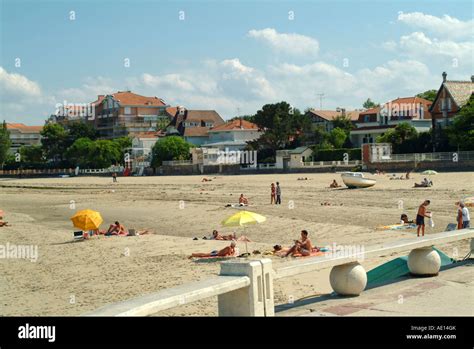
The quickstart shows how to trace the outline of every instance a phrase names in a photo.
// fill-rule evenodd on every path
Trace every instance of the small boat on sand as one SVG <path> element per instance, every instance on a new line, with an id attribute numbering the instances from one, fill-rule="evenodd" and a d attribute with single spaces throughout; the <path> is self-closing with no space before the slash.
<path id="1" fill-rule="evenodd" d="M 341 173 L 341 178 L 345 185 L 349 188 L 363 188 L 370 187 L 376 184 L 376 180 L 368 178 L 365 178 L 363 173 L 359 172 L 343 172 L 345 173 Z"/>

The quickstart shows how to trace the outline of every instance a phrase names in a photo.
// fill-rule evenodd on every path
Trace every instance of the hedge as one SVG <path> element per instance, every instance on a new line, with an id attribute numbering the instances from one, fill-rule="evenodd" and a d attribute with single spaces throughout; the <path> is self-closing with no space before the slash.
<path id="1" fill-rule="evenodd" d="M 313 152 L 313 161 L 344 161 L 344 154 L 347 153 L 349 157 L 349 161 L 357 160 L 361 160 L 361 148 L 339 148 L 341 149 L 318 150 Z"/>

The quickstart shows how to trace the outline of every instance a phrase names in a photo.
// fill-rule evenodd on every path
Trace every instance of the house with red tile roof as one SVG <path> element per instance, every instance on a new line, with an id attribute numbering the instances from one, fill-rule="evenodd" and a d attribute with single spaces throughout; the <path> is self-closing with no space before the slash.
<path id="1" fill-rule="evenodd" d="M 90 103 L 86 103 L 70 104 L 58 107 L 55 114 L 50 119 L 50 121 L 59 123 L 67 128 L 70 123 L 77 122 L 85 122 L 90 124 L 97 129 L 100 138 L 109 139 L 126 136 L 132 136 L 137 133 L 156 131 L 169 123 L 170 119 L 165 109 L 169 106 L 163 100 L 157 97 L 150 97 L 137 94 L 130 91 L 119 91 L 115 93 L 107 95 L 98 95 L 97 99 Z"/>
<path id="2" fill-rule="evenodd" d="M 307 112 L 307 114 L 311 119 L 314 126 L 321 126 L 329 133 L 334 127 L 333 120 L 339 117 L 344 117 L 350 119 L 353 123 L 358 120 L 360 111 L 356 110 L 351 110 L 347 111 L 343 108 L 338 108 L 335 110 L 320 110 L 312 109 Z"/>
<path id="3" fill-rule="evenodd" d="M 435 99 L 430 108 L 430 111 L 433 116 L 432 119 L 433 128 L 437 128 L 445 126 L 449 124 L 454 116 L 465 106 L 473 95 L 474 91 L 474 75 L 472 76 L 470 81 L 463 81 L 447 80 L 447 73 L 443 71 L 443 81 L 438 91 Z"/>
<path id="4" fill-rule="evenodd" d="M 128 91 L 117 91 L 119 92 L 104 96 L 99 95 L 97 107 L 95 109 L 95 116 L 91 122 L 98 131 L 101 138 L 114 138 L 126 136 L 132 136 L 138 133 L 156 131 L 169 122 L 169 118 L 165 111 L 168 106 L 163 100 L 157 97 L 150 97 L 144 96 Z"/>
<path id="5" fill-rule="evenodd" d="M 247 144 L 247 142 L 258 139 L 263 133 L 256 124 L 239 118 L 220 125 L 213 128 L 208 131 L 209 137 L 208 142 L 201 147 L 212 148 L 217 148 L 221 150 L 242 150 Z"/>
<path id="6" fill-rule="evenodd" d="M 208 133 L 210 129 L 224 124 L 225 123 L 221 116 L 214 110 L 189 110 L 184 107 L 180 106 L 175 108 L 167 108 L 167 114 L 173 117 L 166 130 L 168 135 L 181 135 L 186 141 L 198 146 L 208 142 Z"/>
<path id="7" fill-rule="evenodd" d="M 10 135 L 11 144 L 10 151 L 13 154 L 17 152 L 21 146 L 41 145 L 41 132 L 44 126 L 29 126 L 22 123 L 7 123 L 6 125 Z"/>
<path id="8" fill-rule="evenodd" d="M 406 97 L 400 98 L 390 101 L 379 107 L 372 108 L 364 111 L 359 112 L 358 120 L 355 123 L 356 128 L 350 132 L 350 139 L 354 146 L 358 147 L 365 143 L 375 143 L 377 137 L 382 135 L 389 130 L 396 127 L 399 123 L 404 122 L 408 123 L 414 127 L 418 132 L 428 132 L 431 127 L 431 114 L 429 110 L 432 103 L 425 99 L 416 96 L 412 97 Z"/>

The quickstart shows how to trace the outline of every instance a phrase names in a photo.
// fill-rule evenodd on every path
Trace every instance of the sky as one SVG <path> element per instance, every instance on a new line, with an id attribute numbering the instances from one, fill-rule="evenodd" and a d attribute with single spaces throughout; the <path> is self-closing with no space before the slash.
<path id="1" fill-rule="evenodd" d="M 94 101 L 98 95 L 128 90 L 147 96 L 156 96 L 173 106 L 182 105 L 189 109 L 214 109 L 225 119 L 238 115 L 253 114 L 265 104 L 284 100 L 300 110 L 310 108 L 334 109 L 338 107 L 349 109 L 361 108 L 367 98 L 380 102 L 414 95 L 429 89 L 438 89 L 442 80 L 441 73 L 446 71 L 450 80 L 469 80 L 474 71 L 474 34 L 473 1 L 267 1 L 129 1 L 1 0 L 0 47 L 0 120 L 41 126 L 47 117 L 54 112 L 58 103 L 85 103 Z"/>

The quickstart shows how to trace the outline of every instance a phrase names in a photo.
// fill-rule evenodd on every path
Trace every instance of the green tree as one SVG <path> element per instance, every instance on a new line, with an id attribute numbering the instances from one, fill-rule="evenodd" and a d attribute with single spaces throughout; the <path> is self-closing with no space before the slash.
<path id="1" fill-rule="evenodd" d="M 4 121 L 2 125 L 2 127 L 0 127 L 0 166 L 2 166 L 6 162 L 8 153 L 11 145 L 10 134 L 7 128 L 6 122 Z"/>
<path id="2" fill-rule="evenodd" d="M 343 129 L 336 127 L 329 134 L 329 140 L 335 149 L 338 149 L 342 147 L 345 142 L 348 135 Z"/>
<path id="3" fill-rule="evenodd" d="M 77 139 L 84 138 L 89 138 L 90 140 L 94 140 L 98 138 L 98 133 L 96 129 L 90 124 L 83 122 L 74 122 L 68 126 L 68 142 L 68 146 L 72 145 Z"/>
<path id="4" fill-rule="evenodd" d="M 354 130 L 354 125 L 349 117 L 341 115 L 337 115 L 333 120 L 333 127 L 341 129 L 345 131 L 348 136 L 350 132 L 353 128 Z"/>
<path id="5" fill-rule="evenodd" d="M 42 147 L 39 145 L 32 145 L 30 146 L 22 146 L 19 151 L 21 158 L 22 162 L 33 163 L 40 163 L 44 162 L 44 156 Z"/>
<path id="6" fill-rule="evenodd" d="M 417 94 L 416 97 L 422 98 L 428 100 L 432 102 L 434 102 L 435 99 L 437 94 L 437 90 L 427 90 L 427 91 Z"/>
<path id="7" fill-rule="evenodd" d="M 465 105 L 455 117 L 452 124 L 446 130 L 450 144 L 454 146 L 458 147 L 459 150 L 474 150 L 474 97 L 471 97 L 469 102 Z"/>
<path id="8" fill-rule="evenodd" d="M 119 138 L 115 138 L 113 141 L 117 146 L 120 152 L 120 159 L 119 163 L 124 164 L 125 160 L 125 153 L 129 152 L 131 147 L 132 147 L 132 139 L 129 137 L 121 137 Z"/>
<path id="9" fill-rule="evenodd" d="M 253 122 L 257 124 L 259 128 L 265 130 L 263 135 L 257 140 L 260 148 L 268 148 L 275 152 L 276 150 L 286 148 L 295 141 L 295 139 L 301 136 L 311 128 L 311 121 L 308 115 L 301 114 L 299 110 L 294 108 L 286 102 L 283 101 L 275 104 L 266 104 L 253 116 Z"/>
<path id="10" fill-rule="evenodd" d="M 107 168 L 111 166 L 120 162 L 121 158 L 121 152 L 119 146 L 114 141 L 108 140 L 97 140 L 92 143 L 90 151 L 89 150 L 87 161 L 90 167 L 97 168 Z"/>
<path id="11" fill-rule="evenodd" d="M 78 138 L 67 150 L 66 155 L 73 166 L 90 167 L 90 163 L 89 162 L 94 142 L 88 138 Z"/>
<path id="12" fill-rule="evenodd" d="M 152 166 L 155 167 L 161 166 L 163 161 L 178 160 L 185 160 L 190 158 L 190 149 L 194 146 L 186 141 L 181 137 L 177 136 L 170 136 L 158 140 L 155 144 L 152 150 L 153 159 L 152 162 Z"/>
<path id="13" fill-rule="evenodd" d="M 395 128 L 391 129 L 381 136 L 377 137 L 376 141 L 379 143 L 391 143 L 394 148 L 394 151 L 397 152 L 402 146 L 406 141 L 415 139 L 418 135 L 416 129 L 407 122 L 403 122 L 398 124 Z"/>
<path id="14" fill-rule="evenodd" d="M 378 107 L 381 105 L 374 102 L 369 98 L 363 103 L 363 108 L 367 109 L 376 108 L 374 107 Z"/>
<path id="15" fill-rule="evenodd" d="M 46 157 L 54 162 L 63 161 L 65 152 L 68 146 L 68 135 L 64 127 L 59 124 L 52 124 L 50 123 L 45 125 L 41 132 L 42 139 L 41 140 L 42 146 L 45 153 Z"/>

